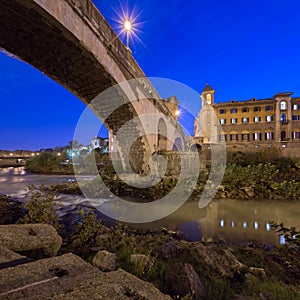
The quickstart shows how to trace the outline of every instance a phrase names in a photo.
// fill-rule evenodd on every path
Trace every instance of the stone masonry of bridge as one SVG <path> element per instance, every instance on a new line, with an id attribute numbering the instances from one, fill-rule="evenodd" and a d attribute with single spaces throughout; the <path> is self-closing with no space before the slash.
<path id="1" fill-rule="evenodd" d="M 147 113 L 158 114 L 157 120 L 152 120 L 154 124 L 158 124 L 159 115 L 172 116 L 173 114 L 163 102 L 149 81 L 128 50 L 95 6 L 91 0 L 0 0 L 0 48 L 30 64 L 69 90 L 88 105 L 98 94 L 118 83 L 138 78 L 129 87 L 113 89 L 108 97 L 101 97 L 101 101 L 96 103 L 92 108 L 109 130 L 114 134 L 127 122 L 140 114 Z M 149 157 L 156 149 L 157 137 L 147 137 L 143 136 L 131 146 L 129 159 L 132 169 L 136 172 L 142 172 L 146 167 Z M 143 131 L 145 124 L 137 122 L 128 129 L 128 134 L 136 136 Z M 117 109 L 111 111 L 112 102 Z M 169 145 L 169 149 L 173 146 Z"/>

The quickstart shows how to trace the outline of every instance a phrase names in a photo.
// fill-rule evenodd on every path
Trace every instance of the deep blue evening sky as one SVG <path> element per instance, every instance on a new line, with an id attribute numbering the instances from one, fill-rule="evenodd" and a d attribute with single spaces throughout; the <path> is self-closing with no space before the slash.
<path id="1" fill-rule="evenodd" d="M 188 0 L 137 0 L 135 1 L 121 1 L 122 6 L 140 12 L 138 22 L 142 22 L 139 27 L 142 32 L 138 34 L 143 43 L 136 41 L 132 47 L 133 55 L 147 76 L 162 77 L 169 78 L 184 83 L 200 93 L 208 80 L 216 91 L 216 101 L 245 100 L 253 97 L 260 98 L 270 97 L 281 91 L 293 91 L 295 96 L 300 96 L 300 0 Z M 76 97 L 29 65 L 0 53 L 0 103 L 1 107 L 0 130 L 0 149 L 37 149 L 67 144 L 71 140 L 78 119 L 85 106 Z M 117 18 L 115 10 L 121 12 L 119 1 L 93 0 L 100 10 L 114 28 L 118 25 L 113 19 Z M 194 114 L 200 109 L 200 100 L 179 99 L 184 106 L 189 100 Z"/>

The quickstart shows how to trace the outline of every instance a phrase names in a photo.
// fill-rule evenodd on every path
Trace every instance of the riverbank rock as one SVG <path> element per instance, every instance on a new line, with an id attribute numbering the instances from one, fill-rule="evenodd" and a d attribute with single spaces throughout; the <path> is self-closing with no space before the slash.
<path id="1" fill-rule="evenodd" d="M 45 224 L 21 224 L 19 225 L 0 225 L 0 241 L 1 245 L 11 250 L 22 254 L 32 258 L 40 258 L 52 256 L 55 256 L 61 246 L 62 242 L 62 238 L 58 235 L 56 230 L 53 226 Z"/>
<path id="2" fill-rule="evenodd" d="M 193 256 L 197 262 L 205 265 L 207 274 L 210 278 L 221 277 L 226 277 L 229 279 L 236 279 L 242 275 L 242 270 L 245 269 L 245 265 L 241 263 L 229 248 L 225 247 L 221 244 L 213 243 L 206 243 L 196 242 L 190 243 L 185 241 L 181 241 L 178 243 L 176 248 L 170 251 L 174 251 L 174 254 L 170 253 L 168 254 L 172 256 L 179 252 L 183 255 L 187 257 Z"/>
<path id="3" fill-rule="evenodd" d="M 248 272 L 254 275 L 260 279 L 262 280 L 266 278 L 266 274 L 264 269 L 263 268 L 251 267 L 250 267 L 248 271 L 250 271 Z"/>
<path id="4" fill-rule="evenodd" d="M 238 260 L 234 255 L 229 249 L 219 249 L 214 245 L 207 245 L 205 246 L 199 243 L 196 248 L 199 256 L 204 260 L 206 264 L 220 276 L 225 277 L 223 276 L 233 279 L 241 268 L 246 267 L 240 262 Z"/>
<path id="5" fill-rule="evenodd" d="M 117 266 L 117 260 L 118 258 L 116 254 L 103 250 L 101 251 L 97 252 L 92 262 L 93 265 L 98 268 L 102 271 L 106 272 L 107 271 L 115 271 Z"/>
<path id="6" fill-rule="evenodd" d="M 56 300 L 78 300 L 95 299 L 134 300 L 172 300 L 169 296 L 162 293 L 151 284 L 143 281 L 121 269 L 117 271 L 103 273 L 91 279 L 86 280 L 72 289 L 64 293 L 62 293 L 52 298 Z"/>
<path id="7" fill-rule="evenodd" d="M 44 259 L 0 270 L 0 299 L 13 300 L 41 300 L 52 300 L 56 299 L 63 300 L 68 299 L 84 300 L 103 299 L 126 300 L 130 299 L 135 300 L 171 300 L 171 298 L 163 294 L 151 284 L 143 281 L 121 269 L 112 272 L 104 273 L 100 271 L 74 254 L 66 254 L 58 257 Z"/>
<path id="8" fill-rule="evenodd" d="M 168 267 L 165 273 L 165 278 L 166 284 L 171 295 L 183 297 L 190 295 L 194 300 L 202 299 L 206 297 L 207 293 L 206 289 L 201 281 L 199 276 L 196 272 L 191 264 L 187 263 L 178 263 Z"/>
<path id="9" fill-rule="evenodd" d="M 153 264 L 153 260 L 149 257 L 143 254 L 132 254 L 130 257 L 130 262 L 134 264 L 136 266 L 142 269 L 149 269 Z"/>
<path id="10" fill-rule="evenodd" d="M 12 261 L 14 261 L 26 259 L 26 257 L 24 256 L 22 256 L 8 249 L 7 248 L 0 245 L 0 270 L 2 265 L 6 264 Z"/>

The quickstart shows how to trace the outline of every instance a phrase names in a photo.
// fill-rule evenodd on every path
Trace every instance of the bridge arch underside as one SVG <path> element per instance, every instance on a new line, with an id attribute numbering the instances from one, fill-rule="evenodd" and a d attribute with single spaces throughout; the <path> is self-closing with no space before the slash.
<path id="1" fill-rule="evenodd" d="M 108 47 L 102 44 L 107 50 L 102 62 L 74 35 L 67 29 L 59 21 L 46 11 L 33 0 L 0 0 L 0 47 L 11 54 L 30 64 L 72 92 L 87 105 L 99 94 L 119 82 L 119 78 L 106 69 L 105 64 L 109 60 L 116 59 Z M 94 107 L 96 113 L 107 128 L 116 134 L 121 126 L 137 115 L 131 103 L 126 103 L 126 94 L 119 90 L 108 99 L 104 99 Z M 140 138 L 131 148 L 129 160 L 132 168 L 135 172 L 140 173 L 144 170 L 145 164 L 144 153 L 148 151 L 148 146 L 145 138 Z M 116 73 L 121 73 L 124 78 L 128 80 L 134 77 L 120 64 L 115 64 Z M 109 114 L 111 102 L 116 101 L 122 105 Z M 131 131 L 139 131 L 139 128 L 132 128 Z"/>

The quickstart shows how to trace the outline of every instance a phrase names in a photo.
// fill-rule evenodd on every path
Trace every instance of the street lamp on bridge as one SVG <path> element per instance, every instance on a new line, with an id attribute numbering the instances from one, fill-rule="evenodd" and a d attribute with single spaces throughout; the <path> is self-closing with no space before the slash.
<path id="1" fill-rule="evenodd" d="M 124 23 L 124 29 L 126 32 L 126 45 L 129 50 L 130 37 L 130 33 L 131 34 L 133 28 L 132 26 L 132 22 L 128 20 L 127 19 Z"/>

